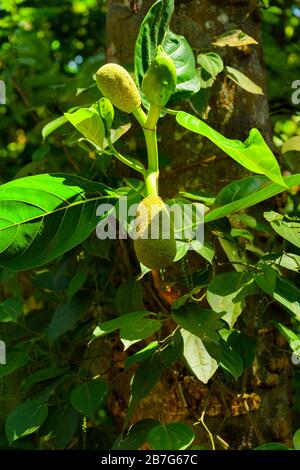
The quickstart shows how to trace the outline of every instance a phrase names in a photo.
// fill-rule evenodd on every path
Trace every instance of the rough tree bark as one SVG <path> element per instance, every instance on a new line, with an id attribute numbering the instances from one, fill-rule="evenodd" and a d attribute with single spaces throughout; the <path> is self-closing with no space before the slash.
<path id="1" fill-rule="evenodd" d="M 260 317 L 263 308 L 253 299 L 247 306 L 248 332 L 257 338 L 257 356 L 253 367 L 234 388 L 228 389 L 217 376 L 208 386 L 199 382 L 185 370 L 175 368 L 166 373 L 149 397 L 143 401 L 134 418 L 136 420 L 150 417 L 159 419 L 163 422 L 181 421 L 194 422 L 205 411 L 205 421 L 215 437 L 217 448 L 226 448 L 226 442 L 231 448 L 240 449 L 252 447 L 259 443 L 277 440 L 290 444 L 291 414 L 291 362 L 289 356 L 277 352 L 282 345 L 276 332 L 264 329 L 264 320 Z M 261 22 L 256 0 L 180 0 L 175 2 L 175 12 L 172 22 L 172 31 L 186 36 L 193 48 L 199 51 L 211 50 L 211 41 L 224 31 L 237 28 L 241 29 L 256 39 L 260 45 L 241 49 L 229 48 L 220 51 L 226 64 L 236 67 L 251 78 L 265 90 L 266 86 L 261 44 Z M 164 196 L 173 196 L 180 190 L 206 190 L 215 194 L 219 189 L 233 180 L 245 176 L 245 170 L 220 152 L 206 140 L 199 136 L 183 134 L 172 119 L 159 126 L 161 152 L 168 155 L 172 162 L 171 167 L 163 170 L 161 176 L 161 191 Z M 266 96 L 253 95 L 240 89 L 223 76 L 214 87 L 207 121 L 228 137 L 245 139 L 251 127 L 256 127 L 269 139 L 271 128 L 268 113 L 268 104 Z M 154 2 L 150 0 L 131 1 L 127 0 L 109 0 L 107 20 L 107 60 L 125 65 L 132 64 L 134 44 L 140 23 L 148 9 Z M 115 393 L 112 411 L 122 417 L 128 397 L 128 377 L 121 372 L 114 377 Z M 204 427 L 199 424 L 199 441 L 209 447 L 209 439 Z M 272 318 L 279 312 L 263 313 Z"/>

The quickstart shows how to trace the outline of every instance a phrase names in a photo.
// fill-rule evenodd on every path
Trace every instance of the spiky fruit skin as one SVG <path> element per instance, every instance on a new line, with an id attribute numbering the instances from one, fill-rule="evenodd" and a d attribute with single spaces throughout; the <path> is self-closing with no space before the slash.
<path id="1" fill-rule="evenodd" d="M 99 68 L 96 74 L 96 81 L 97 85 L 104 97 L 108 98 L 115 107 L 126 113 L 133 113 L 141 104 L 141 100 L 139 92 L 132 78 L 125 68 L 115 63 L 109 63 Z"/>
<path id="2" fill-rule="evenodd" d="M 170 219 L 169 213 L 162 199 L 157 196 L 146 196 L 140 203 L 137 209 L 136 228 L 137 237 L 134 241 L 134 247 L 137 258 L 143 265 L 150 269 L 157 270 L 163 269 L 172 263 L 176 255 L 176 244 L 174 236 L 174 231 Z M 151 233 L 156 235 L 157 238 L 151 238 Z M 167 231 L 164 233 L 164 227 L 167 227 Z M 164 225 L 162 222 L 164 219 Z"/>
<path id="3" fill-rule="evenodd" d="M 156 56 L 150 65 L 143 79 L 142 86 L 142 90 L 149 102 L 161 107 L 165 106 L 168 101 L 175 90 L 177 82 L 177 74 L 175 65 L 173 61 L 163 49 L 160 45 L 159 45 Z"/>

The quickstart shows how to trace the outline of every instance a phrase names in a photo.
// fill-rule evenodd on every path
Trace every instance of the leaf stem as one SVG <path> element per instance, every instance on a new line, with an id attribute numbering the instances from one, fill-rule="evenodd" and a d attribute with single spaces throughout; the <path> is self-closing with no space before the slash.
<path id="1" fill-rule="evenodd" d="M 146 170 L 143 164 L 137 160 L 132 159 L 128 159 L 128 158 L 119 153 L 113 145 L 110 137 L 107 137 L 107 140 L 111 153 L 120 161 L 134 170 L 144 175 L 144 178 L 146 174 Z"/>

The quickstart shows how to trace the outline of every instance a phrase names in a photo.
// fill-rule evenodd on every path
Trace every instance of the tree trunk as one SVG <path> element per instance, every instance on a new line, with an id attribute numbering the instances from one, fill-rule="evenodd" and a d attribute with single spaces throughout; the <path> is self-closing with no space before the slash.
<path id="1" fill-rule="evenodd" d="M 213 435 L 218 448 L 241 449 L 255 447 L 258 443 L 276 440 L 290 444 L 291 416 L 291 362 L 288 356 L 277 352 L 279 339 L 277 333 L 264 328 L 264 319 L 259 318 L 262 309 L 257 301 L 253 300 L 247 306 L 248 331 L 257 339 L 257 355 L 252 371 L 248 371 L 234 387 L 230 388 L 220 380 L 221 376 L 214 378 L 209 385 L 204 385 L 182 368 L 173 368 L 167 372 L 148 398 L 143 401 L 134 417 L 135 420 L 151 417 L 166 422 L 180 421 L 195 422 L 205 411 L 205 421 Z M 211 42 L 223 32 L 232 29 L 241 29 L 258 41 L 260 45 L 241 48 L 225 48 L 218 50 L 225 64 L 235 67 L 248 76 L 265 90 L 266 86 L 261 44 L 261 30 L 260 15 L 255 1 L 241 0 L 180 0 L 175 2 L 175 11 L 171 27 L 174 32 L 185 36 L 196 51 L 206 52 L 212 48 Z M 159 125 L 160 143 L 160 152 L 168 156 L 171 162 L 170 166 L 162 169 L 160 180 L 160 190 L 163 195 L 169 197 L 176 195 L 179 190 L 204 190 L 215 194 L 226 184 L 247 174 L 245 170 L 201 136 L 187 134 L 177 126 L 174 119 L 166 119 Z M 208 115 L 208 123 L 228 137 L 245 140 L 251 127 L 257 127 L 270 143 L 271 129 L 266 96 L 250 94 L 238 87 L 224 75 L 214 84 Z M 153 1 L 147 0 L 133 2 L 128 0 L 110 0 L 107 18 L 107 60 L 129 66 L 133 61 L 134 45 L 140 23 Z M 121 417 L 128 395 L 128 379 L 121 372 L 114 377 L 116 392 L 111 410 Z M 210 446 L 209 435 L 202 424 L 197 427 L 201 444 Z M 276 312 L 267 312 L 273 319 Z"/>

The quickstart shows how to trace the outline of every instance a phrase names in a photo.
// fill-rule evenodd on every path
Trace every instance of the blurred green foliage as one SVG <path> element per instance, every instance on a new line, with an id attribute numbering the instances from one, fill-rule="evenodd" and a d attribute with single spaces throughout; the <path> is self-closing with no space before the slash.
<path id="1" fill-rule="evenodd" d="M 7 105 L 0 105 L 0 181 L 45 171 L 59 171 L 69 157 L 68 167 L 73 161 L 73 169 L 79 169 L 73 159 L 80 159 L 80 149 L 76 151 L 77 155 L 71 157 L 61 143 L 52 138 L 42 146 L 41 129 L 45 123 L 60 115 L 70 107 L 95 101 L 99 94 L 96 90 L 93 74 L 104 60 L 105 30 L 105 16 L 106 2 L 102 0 L 54 0 L 43 2 L 38 0 L 24 1 L 2 0 L 0 8 L 0 77 L 6 84 Z"/>

